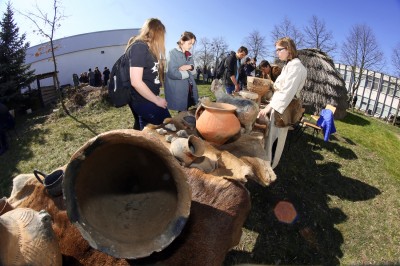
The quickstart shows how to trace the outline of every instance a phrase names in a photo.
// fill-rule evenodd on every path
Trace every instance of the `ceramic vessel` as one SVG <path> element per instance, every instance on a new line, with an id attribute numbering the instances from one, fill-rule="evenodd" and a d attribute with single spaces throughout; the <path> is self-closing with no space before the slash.
<path id="1" fill-rule="evenodd" d="M 62 265 L 62 257 L 57 239 L 52 228 L 52 220 L 50 215 L 44 210 L 38 212 L 32 209 L 26 208 L 16 208 L 0 216 L 0 237 L 1 241 L 0 250 L 0 265 L 53 265 L 57 266 Z"/>
<path id="2" fill-rule="evenodd" d="M 187 138 L 177 138 L 172 141 L 170 146 L 170 150 L 173 155 L 181 162 L 185 165 L 183 166 L 188 166 L 197 158 L 201 157 L 204 153 L 205 148 L 204 145 L 203 140 L 193 135 L 191 135 Z"/>
<path id="3" fill-rule="evenodd" d="M 264 79 L 256 77 L 248 76 L 247 79 L 247 89 L 251 92 L 257 93 L 259 95 L 258 100 L 259 105 L 263 96 L 269 95 L 268 97 L 270 98 L 273 92 L 273 87 L 272 82 L 268 79 Z"/>
<path id="4" fill-rule="evenodd" d="M 64 174 L 64 170 L 57 170 L 48 175 L 41 172 L 37 170 L 34 170 L 34 174 L 38 181 L 42 183 L 45 187 L 48 194 L 54 197 L 58 197 L 58 196 L 62 195 L 62 183 Z M 43 179 L 40 177 L 42 175 Z"/>
<path id="5" fill-rule="evenodd" d="M 148 256 L 154 252 L 160 251 L 167 247 L 182 231 L 189 216 L 191 203 L 191 193 L 186 174 L 181 166 L 166 147 L 162 144 L 155 134 L 134 130 L 115 130 L 101 134 L 90 140 L 75 153 L 70 160 L 65 171 L 63 186 L 68 218 L 75 224 L 83 236 L 93 248 L 117 258 L 135 259 Z"/>
<path id="6" fill-rule="evenodd" d="M 195 115 L 196 119 L 196 130 L 200 133 L 201 137 L 210 142 L 214 144 L 220 145 L 225 143 L 231 138 L 240 133 L 240 128 L 241 128 L 239 120 L 235 114 L 236 108 L 233 104 L 209 102 L 207 103 L 202 103 L 198 108 Z"/>

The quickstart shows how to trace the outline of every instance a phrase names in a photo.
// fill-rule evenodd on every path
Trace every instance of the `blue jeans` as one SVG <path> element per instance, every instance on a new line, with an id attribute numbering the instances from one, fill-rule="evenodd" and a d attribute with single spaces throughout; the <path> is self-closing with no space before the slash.
<path id="1" fill-rule="evenodd" d="M 227 94 L 232 94 L 235 90 L 235 86 L 233 85 L 228 86 L 227 84 L 226 89 Z"/>
<path id="2" fill-rule="evenodd" d="M 135 125 L 136 123 L 136 118 L 138 118 L 139 126 L 141 131 L 148 124 L 158 125 L 162 124 L 165 118 L 167 118 L 171 117 L 171 116 L 168 109 L 166 107 L 166 109 L 159 107 L 153 103 L 148 101 L 142 102 L 131 101 L 129 105 L 133 114 L 135 118 Z"/>

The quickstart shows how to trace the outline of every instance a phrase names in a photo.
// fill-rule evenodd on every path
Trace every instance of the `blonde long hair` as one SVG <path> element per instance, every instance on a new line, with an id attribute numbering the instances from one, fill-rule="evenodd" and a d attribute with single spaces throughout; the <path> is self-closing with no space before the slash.
<path id="1" fill-rule="evenodd" d="M 131 44 L 137 41 L 142 41 L 146 43 L 149 47 L 151 54 L 158 60 L 159 66 L 159 73 L 161 82 L 163 82 L 164 78 L 165 60 L 166 56 L 165 55 L 165 40 L 166 28 L 159 19 L 155 18 L 148 18 L 145 22 L 139 32 L 139 35 L 131 37 L 128 42 L 126 49 L 127 50 Z"/>

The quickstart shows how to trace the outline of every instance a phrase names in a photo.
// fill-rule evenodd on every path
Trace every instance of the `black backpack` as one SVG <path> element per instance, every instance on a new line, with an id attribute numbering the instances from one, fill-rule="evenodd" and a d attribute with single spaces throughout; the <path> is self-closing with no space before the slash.
<path id="1" fill-rule="evenodd" d="M 114 64 L 111 70 L 109 82 L 108 86 L 108 90 L 111 101 L 114 106 L 118 108 L 126 105 L 132 100 L 132 96 L 131 91 L 133 88 L 130 81 L 129 67 L 129 58 L 127 54 L 128 53 L 124 53 Z"/>
<path id="2" fill-rule="evenodd" d="M 226 60 L 228 56 L 224 57 L 226 58 L 221 59 L 221 60 L 216 70 L 216 78 L 219 79 L 223 78 L 223 77 L 225 73 L 226 68 L 227 68 L 226 64 Z"/>

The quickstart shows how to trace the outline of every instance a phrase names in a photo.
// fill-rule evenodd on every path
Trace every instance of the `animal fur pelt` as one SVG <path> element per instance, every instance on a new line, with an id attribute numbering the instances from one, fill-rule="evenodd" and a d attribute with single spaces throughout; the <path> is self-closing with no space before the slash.
<path id="1" fill-rule="evenodd" d="M 294 98 L 287 107 L 282 114 L 276 111 L 274 112 L 275 118 L 275 126 L 278 127 L 284 127 L 291 126 L 299 122 L 304 112 L 304 108 L 302 108 L 302 103 L 301 99 Z"/>
<path id="2" fill-rule="evenodd" d="M 224 86 L 220 80 L 216 79 L 211 83 L 211 90 L 216 97 L 217 102 L 219 102 L 231 104 L 237 107 L 236 113 L 240 122 L 241 126 L 245 128 L 245 133 L 250 133 L 257 118 L 258 113 L 259 109 L 258 105 L 254 101 L 240 97 L 236 97 L 229 95 L 225 92 Z"/>
<path id="3" fill-rule="evenodd" d="M 192 190 L 192 200 L 189 220 L 182 232 L 169 246 L 160 252 L 154 253 L 149 257 L 136 260 L 117 259 L 90 247 L 87 241 L 83 239 L 77 228 L 69 221 L 66 213 L 65 204 L 62 196 L 54 198 L 48 195 L 43 185 L 31 174 L 26 174 L 18 176 L 13 180 L 14 184 L 12 193 L 9 201 L 15 209 L 24 207 L 36 210 L 44 209 L 53 217 L 53 228 L 59 243 L 63 259 L 63 265 L 75 266 L 90 265 L 153 265 L 157 264 L 164 265 L 212 265 L 221 266 L 228 251 L 239 243 L 242 231 L 242 227 L 250 210 L 250 196 L 248 191 L 241 182 L 234 181 L 205 174 L 194 168 L 186 170 L 189 184 Z"/>
<path id="4" fill-rule="evenodd" d="M 206 156 L 213 161 L 217 161 L 219 166 L 216 170 L 209 174 L 212 175 L 245 183 L 247 179 L 251 179 L 263 186 L 267 186 L 276 180 L 276 176 L 271 167 L 270 163 L 264 150 L 264 137 L 262 133 L 253 131 L 249 134 L 242 134 L 239 138 L 232 142 L 216 147 L 205 141 L 205 149 L 204 156 Z M 164 124 L 173 123 L 178 130 L 185 129 L 189 135 L 192 134 L 197 135 L 195 130 L 185 126 L 183 122 L 183 117 L 191 114 L 191 112 L 180 112 L 179 114 L 164 121 Z M 152 132 L 158 135 L 158 137 L 165 146 L 169 149 L 170 145 L 165 139 L 167 137 L 156 133 L 155 127 L 146 127 L 144 130 Z M 171 137 L 176 137 L 176 133 L 168 132 Z"/>

